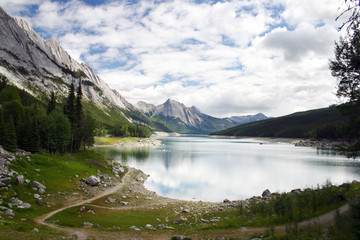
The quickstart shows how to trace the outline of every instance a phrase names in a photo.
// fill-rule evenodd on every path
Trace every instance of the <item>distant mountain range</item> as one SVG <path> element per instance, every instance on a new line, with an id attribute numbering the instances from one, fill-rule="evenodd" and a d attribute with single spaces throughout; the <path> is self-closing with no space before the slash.
<path id="1" fill-rule="evenodd" d="M 147 116 L 152 118 L 159 119 L 162 121 L 172 130 L 179 133 L 193 133 L 204 134 L 232 127 L 241 124 L 254 121 L 262 120 L 267 118 L 266 116 L 260 113 L 255 115 L 241 116 L 236 116 L 229 118 L 216 118 L 203 113 L 199 109 L 194 106 L 190 107 L 186 107 L 184 104 L 171 99 L 169 99 L 162 104 L 157 106 L 141 101 L 136 104 L 135 107 Z"/>

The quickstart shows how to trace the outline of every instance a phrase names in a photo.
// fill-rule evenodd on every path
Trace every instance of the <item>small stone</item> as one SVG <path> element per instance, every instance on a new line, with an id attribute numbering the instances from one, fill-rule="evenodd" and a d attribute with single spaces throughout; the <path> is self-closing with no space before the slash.
<path id="1" fill-rule="evenodd" d="M 42 194 L 46 192 L 47 191 L 43 188 L 41 188 L 37 191 L 41 194 Z"/>
<path id="2" fill-rule="evenodd" d="M 116 201 L 116 199 L 112 197 L 108 197 L 107 200 L 107 201 L 111 203 L 115 203 Z"/>
<path id="3" fill-rule="evenodd" d="M 141 228 L 134 226 L 129 227 L 130 230 L 141 231 Z"/>
<path id="4" fill-rule="evenodd" d="M 27 203 L 24 203 L 20 205 L 19 204 L 18 208 L 23 209 L 27 209 L 31 207 L 31 204 Z"/>
<path id="5" fill-rule="evenodd" d="M 17 183 L 19 184 L 23 184 L 24 182 L 24 176 L 22 175 L 18 175 L 16 178 Z"/>
<path id="6" fill-rule="evenodd" d="M 211 221 L 204 219 L 202 219 L 201 217 L 200 222 L 205 223 L 209 223 Z"/>
<path id="7" fill-rule="evenodd" d="M 32 196 L 36 199 L 40 198 L 40 195 L 36 193 L 37 194 L 35 194 Z"/>
<path id="8" fill-rule="evenodd" d="M 36 172 L 40 172 L 40 169 L 35 169 Z"/>
<path id="9" fill-rule="evenodd" d="M 94 225 L 92 223 L 88 222 L 83 222 L 83 226 L 86 227 L 91 227 Z"/>
<path id="10" fill-rule="evenodd" d="M 29 178 L 28 180 L 27 178 L 25 181 L 26 184 L 29 184 L 30 182 Z"/>
<path id="11" fill-rule="evenodd" d="M 147 229 L 154 230 L 155 228 L 150 224 L 146 224 L 145 228 Z"/>
<path id="12" fill-rule="evenodd" d="M 35 232 L 39 232 L 39 229 L 35 228 L 32 230 Z"/>
<path id="13" fill-rule="evenodd" d="M 120 204 L 122 206 L 127 206 L 129 203 L 125 201 L 121 201 Z"/>
<path id="14" fill-rule="evenodd" d="M 13 210 L 9 209 L 7 211 L 6 209 L 5 215 L 9 217 L 14 217 L 15 215 L 13 212 Z"/>
<path id="15" fill-rule="evenodd" d="M 43 203 L 42 202 L 42 198 L 37 198 L 37 204 L 41 206 Z"/>
<path id="16" fill-rule="evenodd" d="M 230 203 L 230 200 L 229 199 L 225 199 L 224 198 L 223 203 Z"/>
<path id="17" fill-rule="evenodd" d="M 85 210 L 85 206 L 82 206 L 79 210 L 79 212 L 84 212 Z"/>
<path id="18" fill-rule="evenodd" d="M 2 178 L 1 177 L 0 182 L 6 185 L 10 185 L 11 181 L 11 178 L 9 177 L 5 177 L 7 178 Z"/>
<path id="19" fill-rule="evenodd" d="M 184 240 L 188 238 L 185 236 L 180 235 L 176 235 L 172 237 L 171 240 Z"/>

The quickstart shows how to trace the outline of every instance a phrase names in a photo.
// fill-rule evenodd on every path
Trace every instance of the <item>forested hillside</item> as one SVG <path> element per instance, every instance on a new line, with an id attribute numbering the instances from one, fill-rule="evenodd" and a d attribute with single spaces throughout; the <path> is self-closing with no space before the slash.
<path id="1" fill-rule="evenodd" d="M 331 107 L 301 112 L 299 112 L 285 116 L 241 125 L 221 131 L 210 134 L 213 135 L 240 136 L 267 137 L 299 138 L 335 139 L 341 137 L 341 128 L 346 119 L 346 118 L 337 111 L 335 107 Z"/>

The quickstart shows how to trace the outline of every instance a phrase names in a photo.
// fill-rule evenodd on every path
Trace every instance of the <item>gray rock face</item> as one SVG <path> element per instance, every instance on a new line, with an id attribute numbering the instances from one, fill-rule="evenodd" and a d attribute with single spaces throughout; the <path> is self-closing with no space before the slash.
<path id="1" fill-rule="evenodd" d="M 10 17 L 0 6 L 0 41 L 1 43 L 0 56 L 1 63 L 0 72 L 19 88 L 27 90 L 30 94 L 36 94 L 38 89 L 44 90 L 50 94 L 51 91 L 55 91 L 61 95 L 66 96 L 68 92 L 68 86 L 73 80 L 77 84 L 80 78 L 79 73 L 83 81 L 83 95 L 85 99 L 101 107 L 115 107 L 124 110 L 135 110 L 135 108 L 122 97 L 119 93 L 114 90 L 110 89 L 108 85 L 96 75 L 94 71 L 88 66 L 75 60 L 53 39 L 44 40 L 32 29 L 29 23 L 24 20 Z"/>
<path id="2" fill-rule="evenodd" d="M 100 182 L 100 179 L 97 177 L 93 175 L 89 177 L 85 180 L 85 183 L 91 186 L 98 186 Z"/>

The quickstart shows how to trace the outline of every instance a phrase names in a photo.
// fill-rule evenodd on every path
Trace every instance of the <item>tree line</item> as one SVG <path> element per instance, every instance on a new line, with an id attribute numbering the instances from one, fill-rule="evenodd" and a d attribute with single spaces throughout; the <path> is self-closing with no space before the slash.
<path id="1" fill-rule="evenodd" d="M 75 90 L 73 82 L 71 86 L 63 111 L 57 104 L 55 93 L 51 93 L 50 99 L 47 106 L 36 99 L 29 94 L 9 84 L 5 76 L 0 75 L 0 144 L 7 150 L 13 152 L 19 148 L 31 152 L 40 152 L 44 151 L 53 152 L 65 152 L 69 151 L 74 152 L 86 147 L 94 144 L 94 135 L 95 123 L 90 116 L 84 114 L 81 103 L 82 95 L 80 81 L 77 91 L 77 95 L 75 98 Z"/>

